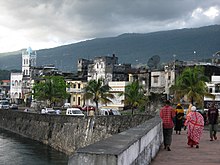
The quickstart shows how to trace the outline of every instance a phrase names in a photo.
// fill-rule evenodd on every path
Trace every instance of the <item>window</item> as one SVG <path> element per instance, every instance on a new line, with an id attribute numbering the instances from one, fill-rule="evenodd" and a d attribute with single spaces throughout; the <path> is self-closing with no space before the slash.
<path id="1" fill-rule="evenodd" d="M 15 80 L 15 86 L 18 86 L 18 82 L 19 81 Z"/>
<path id="2" fill-rule="evenodd" d="M 78 105 L 80 105 L 80 97 L 78 97 Z"/>
<path id="3" fill-rule="evenodd" d="M 76 88 L 76 84 L 73 84 L 73 88 Z"/>
<path id="4" fill-rule="evenodd" d="M 168 80 L 171 80 L 171 73 L 168 73 Z"/>
<path id="5" fill-rule="evenodd" d="M 209 93 L 212 93 L 212 88 L 209 88 Z"/>
<path id="6" fill-rule="evenodd" d="M 160 76 L 153 76 L 153 81 L 154 83 L 158 83 L 159 77 Z"/>
<path id="7" fill-rule="evenodd" d="M 80 89 L 81 85 L 82 84 L 78 84 L 78 89 Z"/>
<path id="8" fill-rule="evenodd" d="M 216 84 L 218 85 L 215 85 L 215 93 L 220 93 L 220 84 Z"/>

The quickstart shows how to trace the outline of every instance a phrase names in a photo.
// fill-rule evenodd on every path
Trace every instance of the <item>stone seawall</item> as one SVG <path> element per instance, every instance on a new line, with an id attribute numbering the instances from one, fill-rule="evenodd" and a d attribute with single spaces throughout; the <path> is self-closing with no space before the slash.
<path id="1" fill-rule="evenodd" d="M 109 137 L 113 135 L 124 131 L 128 129 L 136 126 L 146 121 L 151 118 L 151 116 L 145 115 L 139 115 L 129 116 L 125 115 L 119 116 L 107 116 L 85 117 L 77 117 L 62 115 L 50 115 L 30 113 L 16 111 L 6 110 L 0 110 L 0 127 L 2 128 L 21 135 L 41 142 L 69 155 L 73 154 L 77 149 L 81 148 L 94 143 L 101 140 Z"/>
<path id="2" fill-rule="evenodd" d="M 163 141 L 163 137 L 162 124 L 161 120 L 158 115 L 142 124 L 137 126 L 138 127 L 131 128 L 121 133 L 117 134 L 85 147 L 78 150 L 76 152 L 69 160 L 68 165 L 146 165 L 150 164 L 158 152 Z"/>

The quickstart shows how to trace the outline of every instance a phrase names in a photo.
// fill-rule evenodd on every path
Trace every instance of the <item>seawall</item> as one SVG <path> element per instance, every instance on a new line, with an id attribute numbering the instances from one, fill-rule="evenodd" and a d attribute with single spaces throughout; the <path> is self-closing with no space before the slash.
<path id="1" fill-rule="evenodd" d="M 77 117 L 62 115 L 48 115 L 7 110 L 0 110 L 0 127 L 2 128 L 21 135 L 41 142 L 69 155 L 73 154 L 78 149 L 112 136 L 119 133 L 143 123 L 153 117 L 147 115 L 138 115 L 130 116 L 126 115 L 116 116 L 107 116 L 85 117 Z"/>
<path id="2" fill-rule="evenodd" d="M 68 165 L 146 165 L 150 164 L 152 160 L 156 155 L 159 150 L 161 145 L 163 141 L 162 130 L 162 123 L 160 118 L 157 116 L 136 127 L 127 130 L 121 133 L 117 134 L 105 139 L 80 149 L 76 151 L 76 152 L 69 160 Z"/>

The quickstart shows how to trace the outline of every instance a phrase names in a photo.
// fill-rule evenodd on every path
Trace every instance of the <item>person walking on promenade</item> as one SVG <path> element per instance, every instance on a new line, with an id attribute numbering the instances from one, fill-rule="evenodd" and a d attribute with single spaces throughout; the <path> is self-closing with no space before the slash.
<path id="1" fill-rule="evenodd" d="M 184 114 L 184 110 L 182 106 L 180 105 L 182 104 L 177 104 L 176 110 L 175 125 L 174 130 L 177 132 L 175 133 L 180 135 L 181 134 L 181 130 L 183 125 Z"/>
<path id="2" fill-rule="evenodd" d="M 218 117 L 219 115 L 217 107 L 216 109 L 214 104 L 215 103 L 211 104 L 211 106 L 208 110 L 208 117 L 209 125 L 210 137 L 210 141 L 213 141 L 213 137 L 216 141 L 217 140 L 217 136 L 216 133 L 217 135 L 218 125 Z"/>
<path id="3" fill-rule="evenodd" d="M 196 148 L 199 148 L 199 143 L 204 127 L 204 119 L 202 115 L 198 112 L 196 112 L 196 108 L 197 107 L 193 106 L 191 107 L 191 111 L 186 117 L 185 125 L 186 125 L 188 129 L 187 132 L 188 141 L 187 144 L 192 147 L 195 145 L 196 145 Z"/>
<path id="4" fill-rule="evenodd" d="M 168 99 L 165 103 L 165 107 L 164 105 L 160 110 L 160 116 L 162 120 L 163 126 L 163 131 L 164 145 L 164 149 L 168 149 L 166 150 L 171 151 L 170 146 L 171 146 L 172 138 L 173 127 L 174 127 L 173 119 L 175 116 L 175 110 L 170 106 L 170 102 Z"/>
<path id="5" fill-rule="evenodd" d="M 186 113 L 187 116 L 191 111 L 191 107 L 194 106 L 190 103 Z"/>

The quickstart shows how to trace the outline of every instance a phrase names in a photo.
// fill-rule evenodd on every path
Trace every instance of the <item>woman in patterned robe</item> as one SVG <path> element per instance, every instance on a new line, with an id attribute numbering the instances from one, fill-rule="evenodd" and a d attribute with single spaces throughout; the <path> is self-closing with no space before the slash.
<path id="1" fill-rule="evenodd" d="M 193 106 L 191 107 L 191 111 L 186 117 L 185 125 L 187 126 L 187 130 L 188 142 L 187 144 L 192 147 L 195 145 L 196 145 L 196 148 L 199 148 L 199 143 L 204 127 L 204 119 L 202 115 L 198 112 L 196 112 L 196 108 L 197 107 Z"/>

